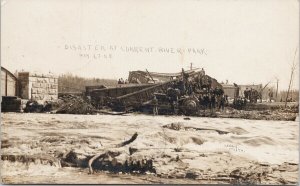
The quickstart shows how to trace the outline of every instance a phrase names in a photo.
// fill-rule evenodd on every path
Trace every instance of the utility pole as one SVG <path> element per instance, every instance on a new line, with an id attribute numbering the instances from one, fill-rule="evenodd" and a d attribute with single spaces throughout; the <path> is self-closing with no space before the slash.
<path id="1" fill-rule="evenodd" d="M 287 102 L 291 86 L 294 72 L 296 68 L 295 59 L 298 48 L 298 46 L 295 51 L 295 53 L 292 66 L 291 71 L 291 73 L 289 85 L 286 97 L 285 104 L 285 109 L 287 105 Z"/>
<path id="2" fill-rule="evenodd" d="M 276 101 L 277 103 L 278 90 L 278 86 L 279 80 L 276 76 Z"/>

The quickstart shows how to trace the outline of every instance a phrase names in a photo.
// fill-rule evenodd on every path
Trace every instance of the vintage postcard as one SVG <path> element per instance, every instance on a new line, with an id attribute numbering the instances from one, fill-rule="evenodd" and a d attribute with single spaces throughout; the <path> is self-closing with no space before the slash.
<path id="1" fill-rule="evenodd" d="M 299 170 L 299 0 L 293 0 L 86 0 L 1 0 L 1 184 L 195 184 L 298 185 Z"/>

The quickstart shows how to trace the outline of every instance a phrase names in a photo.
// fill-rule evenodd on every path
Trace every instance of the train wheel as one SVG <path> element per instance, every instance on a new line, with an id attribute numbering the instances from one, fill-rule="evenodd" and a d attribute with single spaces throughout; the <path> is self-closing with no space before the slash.
<path id="1" fill-rule="evenodd" d="M 183 101 L 181 107 L 182 112 L 186 115 L 192 115 L 197 113 L 198 111 L 198 101 L 196 99 L 192 98 L 188 98 L 184 100 Z"/>

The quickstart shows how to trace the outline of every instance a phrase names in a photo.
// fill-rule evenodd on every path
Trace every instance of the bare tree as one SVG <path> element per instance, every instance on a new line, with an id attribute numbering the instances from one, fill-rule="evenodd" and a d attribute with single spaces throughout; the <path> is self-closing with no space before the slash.
<path id="1" fill-rule="evenodd" d="M 298 48 L 298 46 L 295 51 L 295 53 L 292 65 L 291 72 L 290 80 L 288 89 L 285 102 L 285 108 L 287 106 L 287 102 L 291 86 L 294 73 L 295 69 L 296 69 L 296 65 L 295 60 Z"/>

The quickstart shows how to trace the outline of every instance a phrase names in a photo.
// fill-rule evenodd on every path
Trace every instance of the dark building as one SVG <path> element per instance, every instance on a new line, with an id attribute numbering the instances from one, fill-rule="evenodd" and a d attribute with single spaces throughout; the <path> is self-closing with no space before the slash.
<path id="1" fill-rule="evenodd" d="M 18 82 L 16 77 L 9 71 L 3 67 L 1 67 L 1 96 L 17 96 L 18 94 Z"/>
<path id="2" fill-rule="evenodd" d="M 16 112 L 21 110 L 21 99 L 17 98 L 18 94 L 18 81 L 16 77 L 9 71 L 6 69 L 2 67 L 1 68 L 1 94 L 2 98 L 1 103 L 1 111 L 4 112 Z"/>

